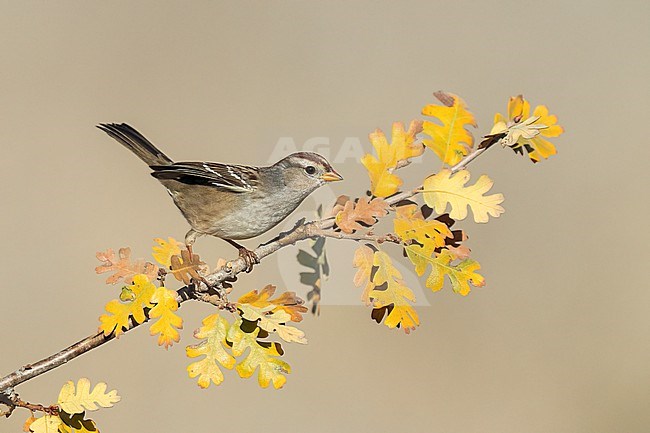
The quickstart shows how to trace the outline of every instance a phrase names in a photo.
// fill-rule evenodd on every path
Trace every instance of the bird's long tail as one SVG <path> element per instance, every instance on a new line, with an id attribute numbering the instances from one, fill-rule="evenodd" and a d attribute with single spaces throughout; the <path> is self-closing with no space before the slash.
<path id="1" fill-rule="evenodd" d="M 174 162 L 157 148 L 141 134 L 131 126 L 125 123 L 119 124 L 110 123 L 112 124 L 100 124 L 96 126 L 105 132 L 135 154 L 149 166 L 160 165 L 169 165 Z"/>

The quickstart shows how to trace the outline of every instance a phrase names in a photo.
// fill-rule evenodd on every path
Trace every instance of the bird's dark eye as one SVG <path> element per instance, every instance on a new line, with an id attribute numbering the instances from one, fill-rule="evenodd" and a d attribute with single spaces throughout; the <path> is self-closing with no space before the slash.
<path id="1" fill-rule="evenodd" d="M 316 168 L 313 166 L 308 166 L 305 168 L 305 172 L 309 175 L 312 175 L 316 173 Z"/>

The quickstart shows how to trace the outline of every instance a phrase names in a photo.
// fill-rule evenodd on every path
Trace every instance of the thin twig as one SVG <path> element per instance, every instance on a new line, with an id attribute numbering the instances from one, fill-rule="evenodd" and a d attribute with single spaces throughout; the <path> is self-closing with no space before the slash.
<path id="1" fill-rule="evenodd" d="M 356 241 L 369 241 L 381 244 L 387 242 L 399 244 L 403 241 L 396 235 L 392 233 L 388 233 L 383 235 L 375 235 L 370 232 L 364 233 L 353 233 L 351 234 L 329 230 L 317 229 L 315 228 L 310 231 L 315 236 L 324 237 L 328 237 L 336 239 L 344 239 Z"/>
<path id="2" fill-rule="evenodd" d="M 29 410 L 33 412 L 39 411 L 44 412 L 50 415 L 59 415 L 60 408 L 56 405 L 45 406 L 40 404 L 32 404 L 24 401 L 19 398 L 12 404 L 16 407 L 21 407 Z"/>

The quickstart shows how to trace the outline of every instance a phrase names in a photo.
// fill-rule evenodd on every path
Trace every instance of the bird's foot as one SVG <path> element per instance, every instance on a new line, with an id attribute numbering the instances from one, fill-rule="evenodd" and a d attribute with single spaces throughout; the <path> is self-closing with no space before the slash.
<path id="1" fill-rule="evenodd" d="M 243 258 L 246 264 L 245 272 L 249 274 L 252 270 L 254 265 L 261 263 L 255 252 L 249 250 L 244 247 L 239 247 L 238 249 L 240 258 Z"/>
<path id="2" fill-rule="evenodd" d="M 260 259 L 257 256 L 253 251 L 249 250 L 243 246 L 232 240 L 224 239 L 224 240 L 232 245 L 238 249 L 240 259 L 243 258 L 246 264 L 246 268 L 243 270 L 247 273 L 250 273 L 252 270 L 254 265 L 260 263 Z"/>

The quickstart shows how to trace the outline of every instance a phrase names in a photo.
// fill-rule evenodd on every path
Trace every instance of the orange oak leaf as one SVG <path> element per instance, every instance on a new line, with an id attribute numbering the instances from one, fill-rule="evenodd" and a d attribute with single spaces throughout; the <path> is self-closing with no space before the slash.
<path id="1" fill-rule="evenodd" d="M 302 313 L 306 313 L 308 310 L 304 305 L 304 300 L 297 296 L 295 292 L 284 292 L 276 298 L 271 299 L 276 290 L 276 286 L 272 285 L 267 285 L 261 291 L 253 290 L 243 295 L 238 299 L 238 304 L 248 304 L 263 309 L 273 307 L 268 311 L 273 312 L 282 310 L 289 314 L 292 322 L 299 322 L 303 320 Z"/>
<path id="2" fill-rule="evenodd" d="M 203 268 L 205 264 L 197 254 L 192 254 L 186 249 L 182 249 L 180 255 L 172 255 L 170 261 L 170 270 L 174 277 L 185 284 L 190 284 L 193 278 L 195 280 L 201 280 L 201 277 L 199 273 Z"/>
<path id="3" fill-rule="evenodd" d="M 131 284 L 135 275 L 140 274 L 144 274 L 150 281 L 154 281 L 157 277 L 158 271 L 158 267 L 152 263 L 139 259 L 135 261 L 131 262 L 131 249 L 127 247 L 119 249 L 118 254 L 119 259 L 115 261 L 115 254 L 114 250 L 109 248 L 105 251 L 96 253 L 97 259 L 101 261 L 102 265 L 95 267 L 96 274 L 102 274 L 108 272 L 115 272 L 106 279 L 106 284 L 115 284 L 121 280 L 126 284 Z"/>
<path id="4" fill-rule="evenodd" d="M 330 214 L 331 217 L 335 217 L 338 213 L 344 209 L 346 204 L 350 201 L 350 197 L 347 195 L 340 195 L 336 200 Z"/>
<path id="5" fill-rule="evenodd" d="M 291 321 L 295 322 L 299 322 L 303 320 L 302 313 L 307 313 L 308 308 L 304 306 L 304 300 L 297 296 L 295 292 L 285 292 L 276 298 L 269 301 L 279 307 L 275 309 L 277 310 L 281 309 L 288 313 L 291 317 Z"/>
<path id="6" fill-rule="evenodd" d="M 336 216 L 335 220 L 338 227 L 344 232 L 350 234 L 364 227 L 358 222 L 362 222 L 368 225 L 374 225 L 378 219 L 388 214 L 388 203 L 384 200 L 380 198 L 375 198 L 371 200 L 369 197 L 362 197 L 355 203 L 352 201 L 348 201 L 340 212 Z"/>

